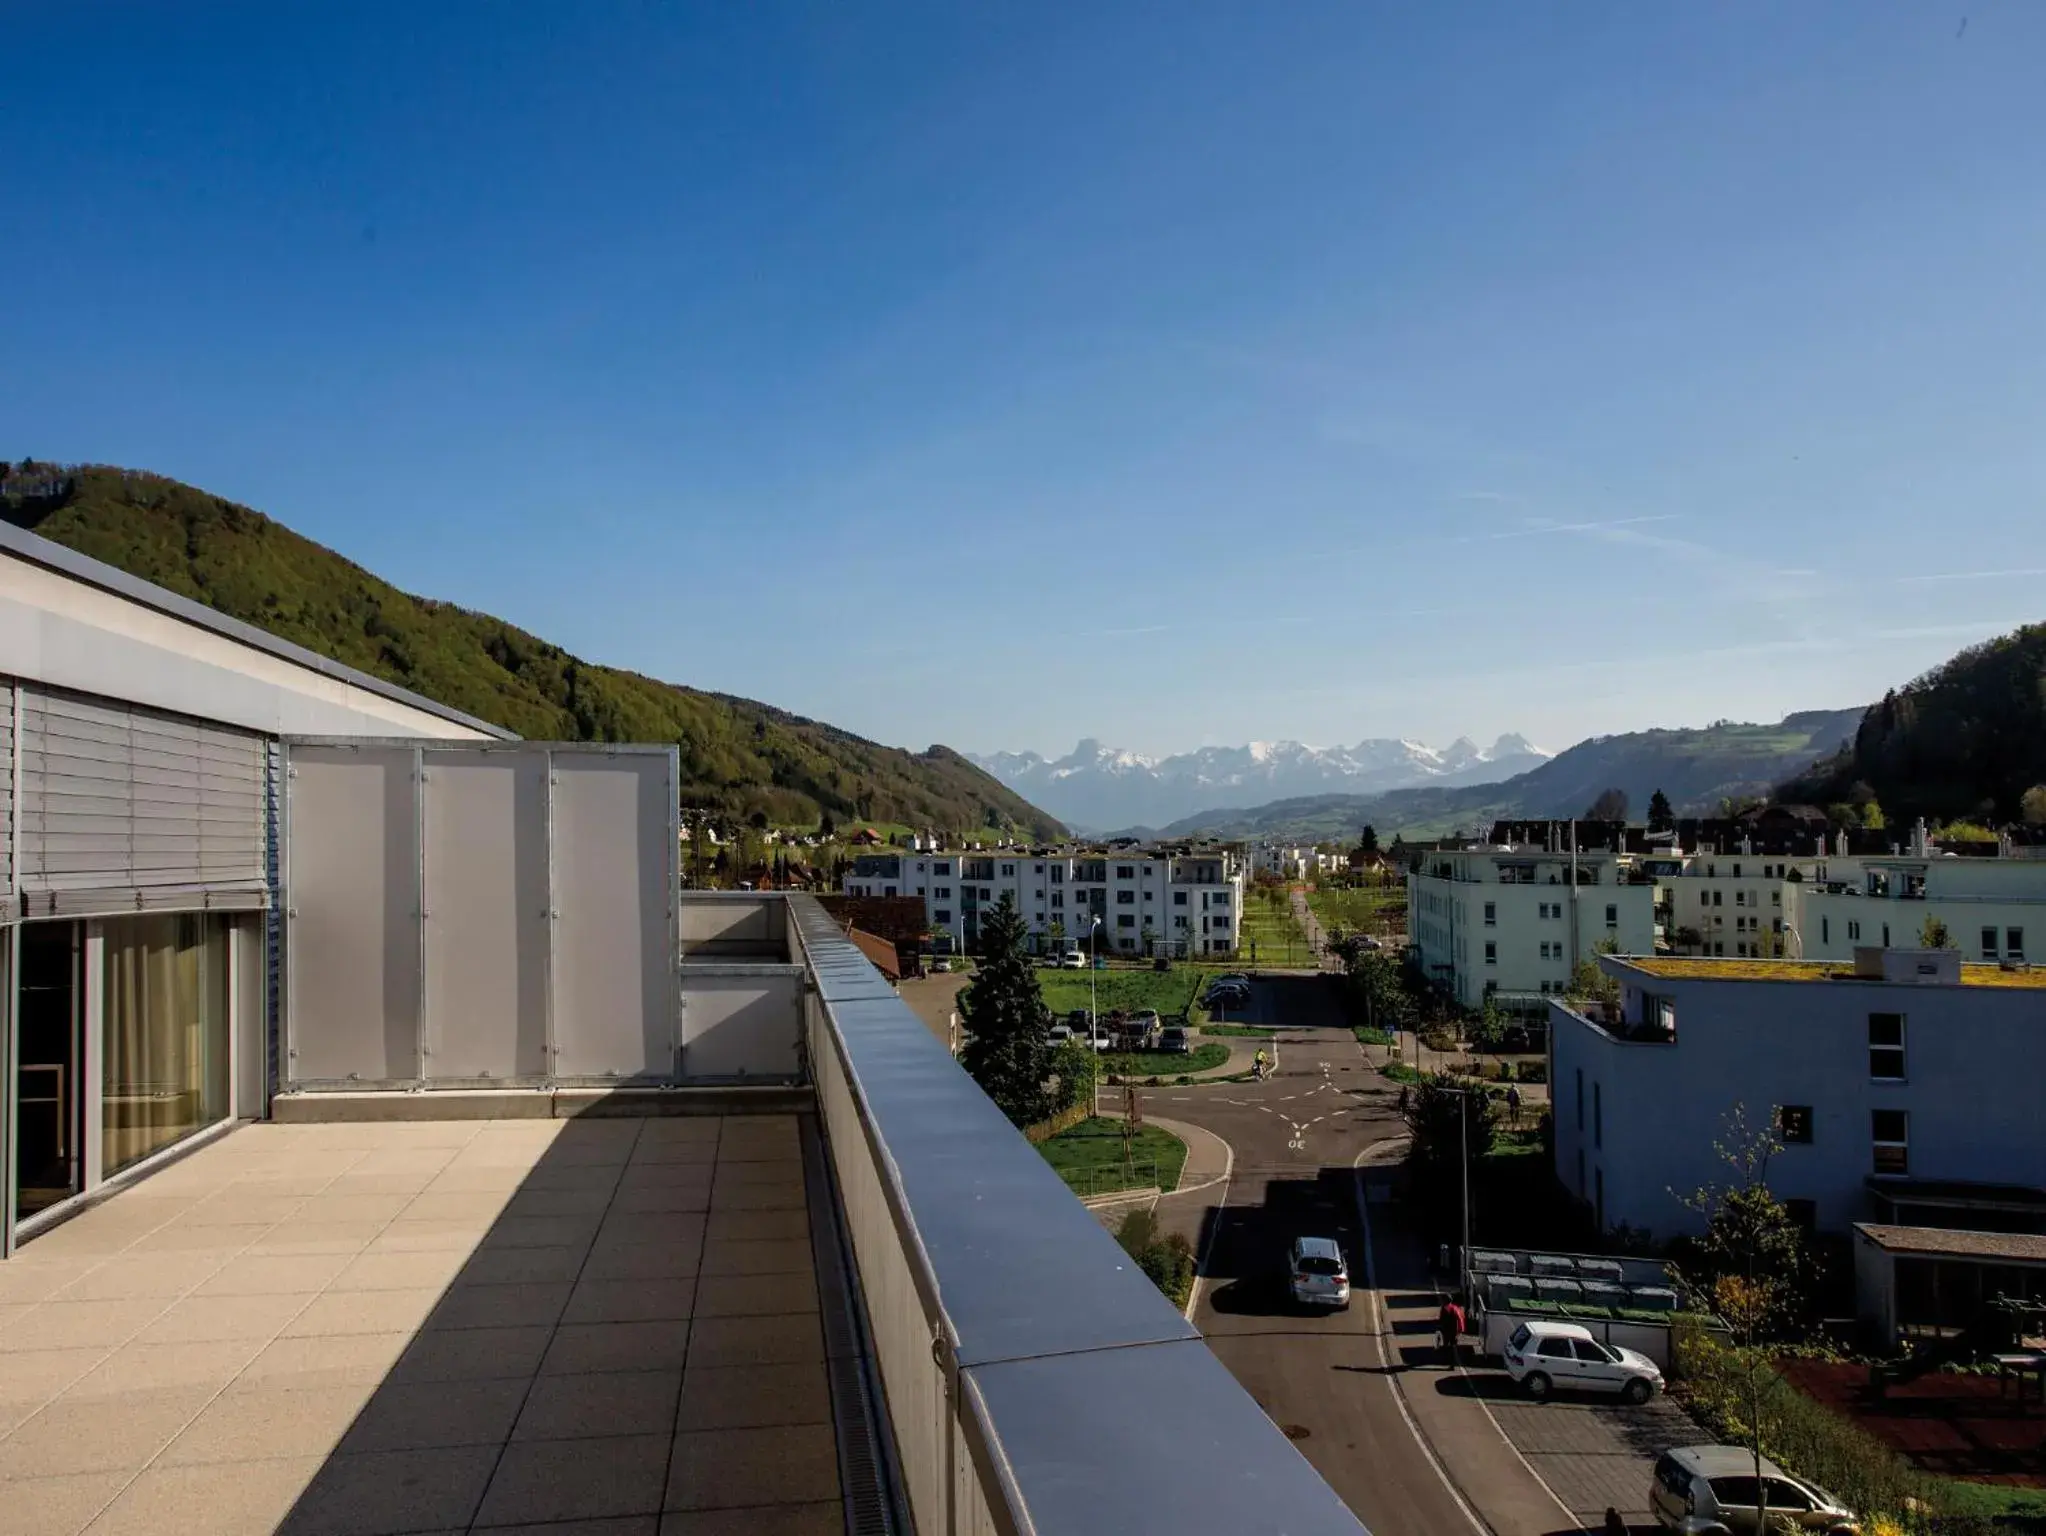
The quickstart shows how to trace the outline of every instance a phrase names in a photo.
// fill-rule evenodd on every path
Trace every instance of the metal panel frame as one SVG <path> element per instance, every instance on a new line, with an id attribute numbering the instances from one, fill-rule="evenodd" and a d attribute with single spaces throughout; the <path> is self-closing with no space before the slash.
<path id="1" fill-rule="evenodd" d="M 532 803 L 526 796 L 525 775 L 536 771 L 530 754 L 465 750 L 465 744 L 449 743 L 421 756 L 419 841 L 422 890 L 421 966 L 423 1081 L 430 1087 L 538 1086 L 551 1076 L 551 907 L 551 870 L 543 865 L 541 891 L 529 891 L 521 851 L 529 858 L 535 850 L 525 846 Z M 447 891 L 439 885 L 435 859 L 437 806 L 461 800 L 447 791 L 448 776 L 472 771 L 478 758 L 508 758 L 512 777 L 508 845 L 513 855 L 511 882 L 514 951 L 523 953 L 530 939 L 538 940 L 541 994 L 536 1000 L 524 996 L 525 977 L 515 979 L 513 1030 L 504 1073 L 461 1073 L 448 1070 L 442 1060 L 449 1055 L 448 1018 L 437 1010 L 435 964 L 437 924 L 446 922 L 434 913 Z M 519 1029 L 537 1000 L 542 1034 L 533 1070 L 522 1070 Z M 538 763 L 541 857 L 548 856 L 551 753 Z M 537 915 L 528 903 L 530 897 L 542 904 Z M 530 927 L 536 916 L 541 926 L 537 936 Z M 469 759 L 457 766 L 444 759 Z"/>
<path id="2" fill-rule="evenodd" d="M 543 961 L 545 1074 L 538 1079 L 488 1080 L 494 1085 L 672 1084 L 683 1080 L 680 897 L 679 749 L 670 745 L 486 740 L 429 740 L 416 737 L 368 737 L 286 736 L 277 743 L 278 780 L 272 859 L 277 919 L 273 947 L 282 951 L 281 965 L 273 961 L 278 996 L 273 1005 L 272 1041 L 277 1055 L 271 1090 L 474 1087 L 473 1080 L 436 1080 L 429 1074 L 426 1053 L 431 1014 L 428 995 L 434 982 L 427 957 L 425 852 L 426 780 L 422 777 L 436 754 L 539 756 L 546 780 L 542 822 L 547 883 L 547 931 Z M 418 977 L 414 1039 L 419 1076 L 369 1082 L 300 1078 L 294 1065 L 296 1027 L 293 1004 L 298 984 L 293 888 L 294 750 L 307 749 L 407 750 L 413 759 L 413 863 L 411 887 L 416 896 Z M 559 756 L 632 758 L 657 757 L 665 760 L 666 833 L 661 872 L 666 890 L 664 981 L 668 1071 L 638 1078 L 574 1076 L 560 1073 L 562 1019 L 556 1006 L 556 980 L 560 972 L 558 761 Z"/>
<path id="3" fill-rule="evenodd" d="M 553 1082 L 570 1086 L 643 1086 L 684 1082 L 678 856 L 679 748 L 659 745 L 563 742 L 546 744 L 549 781 L 549 855 L 550 899 L 549 982 L 552 989 L 561 969 L 561 899 L 557 799 L 554 792 L 560 788 L 562 758 L 660 756 L 667 762 L 666 825 L 663 871 L 667 905 L 665 931 L 667 955 L 663 970 L 666 989 L 666 1070 L 635 1076 L 567 1073 L 562 1070 L 562 1019 L 550 1009 L 553 1051 Z"/>
<path id="4" fill-rule="evenodd" d="M 419 850 L 417 819 L 419 814 L 418 741 L 415 737 L 366 739 L 321 737 L 282 741 L 282 800 L 277 859 L 281 877 L 282 939 L 281 995 L 276 1034 L 278 1088 L 283 1089 L 419 1087 L 422 1002 L 414 1005 L 412 1049 L 414 1078 L 359 1079 L 311 1079 L 300 1077 L 296 1064 L 298 1023 L 293 1005 L 297 995 L 299 975 L 296 938 L 297 910 L 292 874 L 295 765 L 290 751 L 293 745 L 318 749 L 352 749 L 387 753 L 401 750 L 411 755 L 412 813 L 414 818 L 410 890 L 415 908 L 415 938 L 417 934 L 417 911 L 423 895 L 418 866 Z"/>

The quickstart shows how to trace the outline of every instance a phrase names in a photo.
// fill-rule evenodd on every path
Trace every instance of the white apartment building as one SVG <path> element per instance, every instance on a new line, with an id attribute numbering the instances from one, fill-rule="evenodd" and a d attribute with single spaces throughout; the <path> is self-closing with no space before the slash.
<path id="1" fill-rule="evenodd" d="M 1346 853 L 1324 852 L 1311 845 L 1298 845 L 1267 843 L 1253 846 L 1249 854 L 1253 874 L 1285 880 L 1310 880 L 1318 876 L 1347 870 L 1348 862 Z"/>
<path id="2" fill-rule="evenodd" d="M 1510 1012 L 1540 1009 L 1544 998 L 1564 992 L 1574 965 L 1609 944 L 1624 954 L 1651 954 L 1654 948 L 1654 885 L 1633 870 L 1627 857 L 1606 850 L 1561 854 L 1544 847 L 1499 845 L 1427 852 L 1408 877 L 1409 938 L 1428 977 L 1448 987 L 1455 1001 L 1465 1008 L 1480 1008 L 1489 995 Z"/>
<path id="3" fill-rule="evenodd" d="M 1234 954 L 1240 935 L 1243 877 L 1228 853 L 1107 852 L 1058 853 L 879 853 L 858 858 L 842 884 L 848 895 L 922 898 L 931 929 L 970 949 L 977 943 L 980 915 L 1008 893 L 1028 923 L 1033 945 L 1041 951 L 1088 943 L 1098 921 L 1101 949 L 1126 954 L 1163 953 L 1178 957 Z"/>
<path id="4" fill-rule="evenodd" d="M 1850 967 L 1812 961 L 1601 957 L 1599 964 L 1621 984 L 1616 1015 L 1551 1004 L 1551 1082 L 1556 1176 L 1588 1204 L 1603 1230 L 1626 1224 L 1660 1239 L 1701 1230 L 1705 1218 L 1682 1197 L 1734 1176 L 1719 1153 L 1737 1107 L 1753 1131 L 1773 1129 L 1782 1147 L 1768 1162 L 1768 1185 L 1801 1221 L 1822 1232 L 1855 1232 L 1863 1315 L 1891 1332 L 1914 1311 L 1962 1295 L 1951 1272 L 1933 1283 L 1924 1264 L 1974 1262 L 1976 1287 L 2013 1288 L 2007 1267 L 2046 1239 L 2002 1236 L 2046 1232 L 2046 1139 L 2038 1134 L 2037 1086 L 2046 1071 L 2046 972 L 1964 963 L 1957 952 L 1864 948 Z"/>
<path id="5" fill-rule="evenodd" d="M 1659 925 L 1665 945 L 1676 954 L 1719 957 L 1762 958 L 1795 953 L 1794 924 L 1799 883 L 1812 881 L 1827 861 L 1816 856 L 1701 853 L 1675 860 L 1654 859 L 1644 863 L 1656 882 Z"/>
<path id="6" fill-rule="evenodd" d="M 1921 837 L 1912 840 L 1917 852 L 1894 856 L 1826 860 L 1809 879 L 1791 889 L 1796 953 L 1808 959 L 1848 960 L 1858 946 L 1917 945 L 1929 919 L 1944 924 L 1954 945 L 1972 962 L 2027 964 L 2046 957 L 2046 858 L 1959 856 L 1926 845 Z"/>

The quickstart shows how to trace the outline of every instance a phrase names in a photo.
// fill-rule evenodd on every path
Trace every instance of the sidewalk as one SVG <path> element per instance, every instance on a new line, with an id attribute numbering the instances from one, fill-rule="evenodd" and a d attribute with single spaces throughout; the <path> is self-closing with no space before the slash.
<path id="1" fill-rule="evenodd" d="M 1374 1303 L 1386 1371 L 1416 1428 L 1454 1486 L 1496 1536 L 1550 1536 L 1582 1530 L 1581 1520 L 1553 1496 L 1488 1415 L 1486 1405 L 1464 1385 L 1467 1378 L 1443 1368 L 1435 1342 L 1435 1322 L 1441 1296 L 1419 1244 L 1392 1219 L 1393 1206 L 1370 1199 L 1365 1187 L 1386 1175 L 1368 1166 L 1360 1171 L 1360 1191 L 1366 1199 L 1368 1240 Z"/>
<path id="2" fill-rule="evenodd" d="M 1370 1201 L 1373 1274 L 1393 1384 L 1451 1479 L 1498 1536 L 1554 1536 L 1555 1532 L 1602 1531 L 1605 1510 L 1613 1507 L 1634 1530 L 1655 1529 L 1647 1498 L 1656 1456 L 1673 1447 L 1707 1438 L 1676 1403 L 1661 1397 L 1637 1407 L 1598 1397 L 1572 1395 L 1537 1404 L 1526 1399 L 1502 1369 L 1481 1364 L 1447 1368 L 1436 1343 L 1435 1323 L 1446 1278 L 1432 1273 L 1424 1246 L 1402 1228 L 1394 1204 Z M 1386 1171 L 1367 1163 L 1359 1177 L 1385 1190 Z"/>

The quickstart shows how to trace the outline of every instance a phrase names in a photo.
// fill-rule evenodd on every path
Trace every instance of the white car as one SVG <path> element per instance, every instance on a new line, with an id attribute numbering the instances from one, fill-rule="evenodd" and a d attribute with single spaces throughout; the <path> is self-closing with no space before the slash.
<path id="1" fill-rule="evenodd" d="M 1530 1319 L 1516 1327 L 1502 1354 L 1507 1371 L 1531 1398 L 1542 1401 L 1556 1388 L 1617 1393 L 1630 1403 L 1643 1403 L 1663 1389 L 1663 1376 L 1654 1362 L 1638 1352 L 1601 1343 L 1583 1325 Z"/>
<path id="2" fill-rule="evenodd" d="M 1748 1448 L 1708 1444 L 1674 1449 L 1657 1460 L 1650 1487 L 1650 1507 L 1659 1525 L 1687 1536 L 1748 1536 L 1758 1530 L 1765 1502 L 1772 1531 L 1783 1518 L 1802 1530 L 1848 1533 L 1859 1529 L 1856 1515 L 1836 1498 L 1813 1485 L 1791 1476 L 1766 1457 L 1760 1460 L 1761 1482 L 1757 1484 L 1755 1456 Z"/>
<path id="3" fill-rule="evenodd" d="M 1339 1244 L 1329 1238 L 1301 1237 L 1292 1243 L 1289 1253 L 1289 1281 L 1292 1298 L 1297 1305 L 1347 1309 L 1350 1303 L 1350 1285 L 1346 1262 Z"/>
<path id="4" fill-rule="evenodd" d="M 1069 950 L 1062 955 L 1059 961 L 1060 968 L 1067 969 L 1086 969 L 1086 964 L 1085 956 L 1078 950 Z"/>
<path id="5" fill-rule="evenodd" d="M 1047 1040 L 1055 1046 L 1063 1044 L 1075 1039 L 1075 1032 L 1070 1026 L 1063 1024 L 1055 1024 L 1047 1032 Z"/>

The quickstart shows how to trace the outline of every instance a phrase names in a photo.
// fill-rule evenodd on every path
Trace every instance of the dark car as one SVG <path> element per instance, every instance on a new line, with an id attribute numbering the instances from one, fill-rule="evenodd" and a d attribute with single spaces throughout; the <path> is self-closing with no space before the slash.
<path id="1" fill-rule="evenodd" d="M 1183 1026 L 1171 1025 L 1164 1028 L 1159 1036 L 1158 1049 L 1164 1052 L 1176 1054 L 1191 1054 L 1192 1048 L 1189 1032 Z"/>

